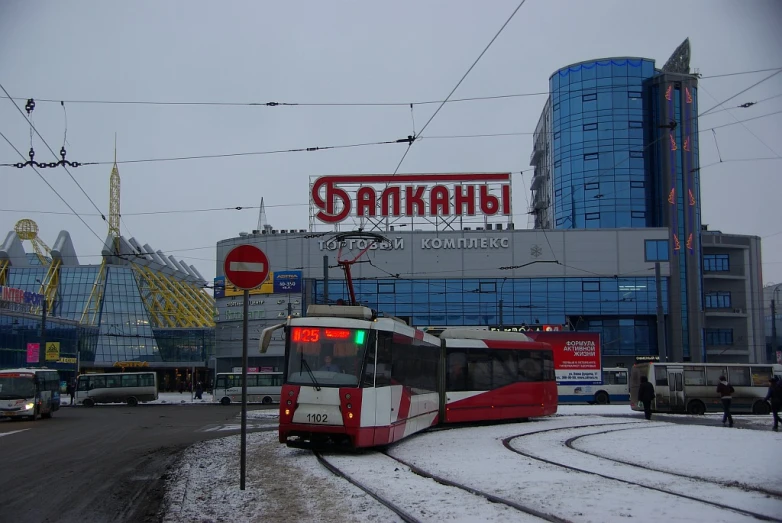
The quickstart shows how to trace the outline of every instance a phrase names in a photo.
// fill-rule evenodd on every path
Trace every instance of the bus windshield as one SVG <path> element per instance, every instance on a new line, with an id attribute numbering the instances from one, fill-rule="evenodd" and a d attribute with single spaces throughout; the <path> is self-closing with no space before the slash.
<path id="1" fill-rule="evenodd" d="M 36 387 L 33 375 L 11 374 L 0 374 L 0 399 L 19 399 L 34 398 L 36 394 Z"/>
<path id="2" fill-rule="evenodd" d="M 299 384 L 312 384 L 318 386 L 357 386 L 360 380 L 360 374 L 370 330 L 366 329 L 319 327 L 297 327 L 291 327 L 288 339 L 288 362 L 286 383 Z"/>

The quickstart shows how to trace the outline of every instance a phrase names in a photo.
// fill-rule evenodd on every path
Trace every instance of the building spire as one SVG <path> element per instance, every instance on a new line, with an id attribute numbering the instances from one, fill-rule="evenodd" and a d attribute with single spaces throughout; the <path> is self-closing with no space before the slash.
<path id="1" fill-rule="evenodd" d="M 109 235 L 113 241 L 114 253 L 119 255 L 120 220 L 121 216 L 120 211 L 120 177 L 117 164 L 116 132 L 115 134 L 114 163 L 111 171 L 110 180 L 110 197 L 109 220 Z"/>
<path id="2" fill-rule="evenodd" d="M 270 227 L 268 223 L 265 211 L 265 206 L 263 196 L 260 201 L 259 214 L 258 221 L 256 230 L 261 231 L 265 230 Z"/>

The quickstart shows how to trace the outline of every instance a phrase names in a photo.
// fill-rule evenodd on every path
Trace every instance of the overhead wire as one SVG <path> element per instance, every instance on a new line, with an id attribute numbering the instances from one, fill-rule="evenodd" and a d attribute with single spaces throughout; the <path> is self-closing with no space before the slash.
<path id="1" fill-rule="evenodd" d="M 701 117 L 706 115 L 730 101 L 744 93 L 761 84 L 779 74 L 782 73 L 782 69 L 780 69 L 775 72 L 759 81 L 753 84 L 725 100 L 721 102 L 707 110 L 703 112 L 699 115 Z"/>
<path id="2" fill-rule="evenodd" d="M 92 233 L 102 243 L 104 241 L 73 208 L 65 199 L 42 175 L 35 167 L 32 167 L 34 171 L 43 181 L 60 199 L 71 211 Z M 0 130 L 0 135 L 20 156 L 23 160 L 25 157 Z"/>

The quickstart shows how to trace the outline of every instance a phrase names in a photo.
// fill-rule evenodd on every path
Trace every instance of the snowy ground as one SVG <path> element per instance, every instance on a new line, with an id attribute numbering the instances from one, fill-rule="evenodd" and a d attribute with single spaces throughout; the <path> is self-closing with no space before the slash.
<path id="1" fill-rule="evenodd" d="M 707 501 L 782 519 L 782 469 L 778 463 L 782 434 L 770 431 L 771 416 L 736 416 L 736 429 L 722 428 L 720 416 L 675 416 L 678 421 L 693 419 L 693 424 L 671 423 L 671 416 L 657 415 L 648 423 L 637 413 L 631 418 L 619 416 L 631 412 L 628 405 L 561 406 L 556 416 L 536 421 L 421 433 L 390 448 L 389 454 L 426 471 L 547 514 L 575 522 L 654 521 L 713 523 L 751 521 L 753 516 L 701 502 Z M 247 490 L 239 490 L 239 436 L 232 436 L 198 444 L 184 453 L 177 473 L 170 481 L 163 520 L 168 523 L 281 521 L 292 522 L 328 522 L 401 521 L 398 517 L 362 491 L 324 469 L 310 452 L 288 448 L 278 443 L 276 431 L 248 434 Z M 420 521 L 479 522 L 540 521 L 535 517 L 411 473 L 407 467 L 380 453 L 328 455 L 329 461 L 405 509 Z M 277 410 L 248 411 L 248 418 L 273 423 Z M 526 455 L 516 453 L 502 445 L 507 437 L 511 448 Z M 566 464 L 581 471 L 568 470 L 553 463 Z M 612 478 L 635 482 L 632 486 Z"/>

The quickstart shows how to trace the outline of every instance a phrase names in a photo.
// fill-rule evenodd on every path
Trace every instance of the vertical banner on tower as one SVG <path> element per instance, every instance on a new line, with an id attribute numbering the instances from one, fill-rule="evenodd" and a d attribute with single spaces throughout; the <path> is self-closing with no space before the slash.
<path id="1" fill-rule="evenodd" d="M 27 363 L 39 363 L 40 343 L 27 343 Z"/>

